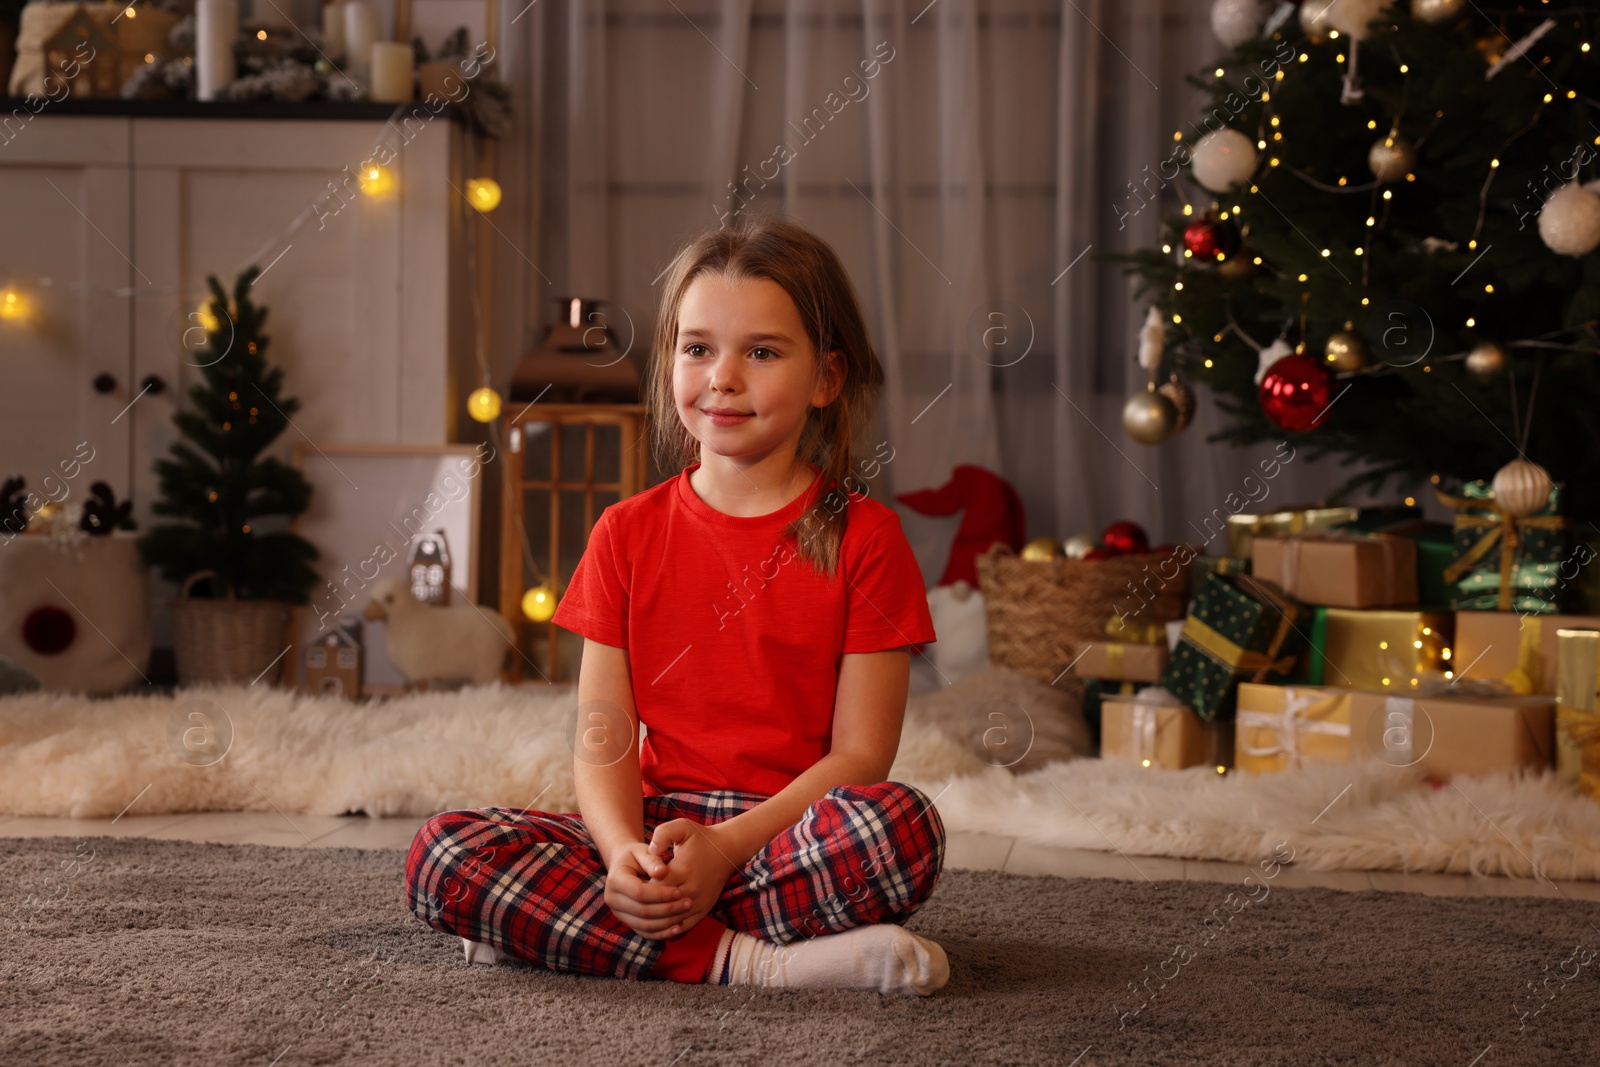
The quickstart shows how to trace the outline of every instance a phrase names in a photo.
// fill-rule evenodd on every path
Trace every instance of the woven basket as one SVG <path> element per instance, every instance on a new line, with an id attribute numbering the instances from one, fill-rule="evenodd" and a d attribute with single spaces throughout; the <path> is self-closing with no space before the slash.
<path id="1" fill-rule="evenodd" d="M 977 557 L 976 563 L 985 605 L 991 663 L 1008 667 L 1044 682 L 1063 685 L 1069 680 L 1059 678 L 1076 657 L 1081 643 L 1109 640 L 1105 624 L 1117 613 L 1142 622 L 1162 623 L 1185 617 L 1188 588 L 1188 563 L 1180 557 L 1168 561 L 1170 553 L 1125 555 L 1096 560 L 1061 558 L 1045 561 L 1022 560 L 1005 542 L 997 542 Z M 1167 572 L 1176 568 L 1176 576 L 1163 580 L 1162 562 Z"/>
<path id="2" fill-rule="evenodd" d="M 249 684 L 261 679 L 275 686 L 282 672 L 285 633 L 291 605 L 274 600 L 192 599 L 188 595 L 195 582 L 215 574 L 211 571 L 201 571 L 189 576 L 171 607 L 176 668 L 180 686 L 208 682 L 241 682 Z"/>

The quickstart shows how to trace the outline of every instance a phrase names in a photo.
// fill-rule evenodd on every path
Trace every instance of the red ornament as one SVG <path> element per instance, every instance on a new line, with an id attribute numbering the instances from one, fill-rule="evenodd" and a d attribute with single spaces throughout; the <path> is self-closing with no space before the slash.
<path id="1" fill-rule="evenodd" d="M 1141 554 L 1149 552 L 1148 537 L 1143 529 L 1133 522 L 1124 521 L 1114 523 L 1105 530 L 1100 540 L 1112 555 Z"/>
<path id="2" fill-rule="evenodd" d="M 36 608 L 25 617 L 22 628 L 24 641 L 32 651 L 41 655 L 54 655 L 66 650 L 74 641 L 76 633 L 75 619 L 66 610 L 54 605 L 45 605 Z"/>
<path id="3" fill-rule="evenodd" d="M 1258 399 L 1267 418 L 1275 425 L 1286 430 L 1304 432 L 1317 427 L 1327 415 L 1332 383 L 1329 373 L 1315 360 L 1305 354 L 1291 354 L 1273 363 L 1263 377 L 1258 390 Z"/>
<path id="4" fill-rule="evenodd" d="M 1196 219 L 1186 226 L 1183 236 L 1184 247 L 1196 258 L 1208 261 L 1215 259 L 1219 253 L 1225 256 L 1234 254 L 1240 246 L 1240 236 L 1237 230 L 1231 223 L 1207 217 Z"/>
<path id="5" fill-rule="evenodd" d="M 1116 554 L 1102 547 L 1097 547 L 1091 549 L 1080 558 L 1084 560 L 1099 560 L 1111 558 Z"/>

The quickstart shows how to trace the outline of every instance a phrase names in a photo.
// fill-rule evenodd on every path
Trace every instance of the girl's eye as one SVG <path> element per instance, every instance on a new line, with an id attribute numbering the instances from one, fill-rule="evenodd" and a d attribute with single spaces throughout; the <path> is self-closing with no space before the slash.
<path id="1" fill-rule="evenodd" d="M 757 362 L 767 362 L 779 357 L 777 352 L 764 346 L 759 346 L 751 350 L 752 354 L 761 353 L 767 353 L 767 358 L 758 358 Z M 696 356 L 702 353 L 695 351 L 706 347 L 698 343 L 690 343 L 683 348 L 684 355 Z"/>
<path id="2" fill-rule="evenodd" d="M 773 359 L 777 358 L 777 353 L 770 349 L 758 346 L 758 347 L 752 350 L 752 353 L 767 352 Z M 758 360 L 763 362 L 769 360 Z"/>

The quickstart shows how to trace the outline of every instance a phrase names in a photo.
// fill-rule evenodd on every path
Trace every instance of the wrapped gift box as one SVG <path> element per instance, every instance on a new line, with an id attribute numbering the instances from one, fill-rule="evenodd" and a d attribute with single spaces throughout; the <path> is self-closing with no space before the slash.
<path id="1" fill-rule="evenodd" d="M 1289 676 L 1295 668 L 1303 642 L 1307 611 L 1271 583 L 1249 575 L 1230 576 L 1206 575 L 1159 684 L 1207 721 L 1232 717 L 1235 684 L 1241 679 L 1258 682 Z"/>
<path id="2" fill-rule="evenodd" d="M 1557 671 L 1557 634 L 1560 629 L 1600 630 L 1600 616 L 1520 614 L 1513 612 L 1464 611 L 1455 615 L 1455 641 L 1451 661 L 1458 675 L 1475 679 L 1498 679 L 1506 681 L 1516 693 L 1553 695 L 1556 691 Z"/>
<path id="3" fill-rule="evenodd" d="M 1561 485 L 1552 486 L 1546 507 L 1532 516 L 1514 517 L 1504 513 L 1495 502 L 1490 482 L 1466 482 L 1459 497 L 1435 491 L 1441 502 L 1455 510 L 1454 531 L 1455 557 L 1443 576 L 1453 587 L 1451 606 L 1458 611 L 1492 611 L 1549 614 L 1559 613 L 1576 589 L 1559 575 L 1567 547 L 1566 520 L 1559 515 Z"/>
<path id="4" fill-rule="evenodd" d="M 1102 706 L 1101 758 L 1136 763 L 1142 766 L 1175 769 L 1211 764 L 1224 769 L 1231 764 L 1232 722 L 1204 722 L 1190 708 L 1177 704 L 1137 699 L 1137 695 L 1107 694 Z"/>
<path id="5" fill-rule="evenodd" d="M 1455 775 L 1468 775 L 1527 768 L 1538 772 L 1552 766 L 1555 702 L 1550 696 L 1488 696 L 1446 687 L 1440 693 L 1418 696 L 1351 690 L 1352 751 L 1360 757 L 1371 756 L 1398 767 L 1419 765 L 1430 779 L 1446 780 Z"/>
<path id="6" fill-rule="evenodd" d="M 1309 760 L 1347 761 L 1351 750 L 1352 720 L 1350 692 L 1328 688 L 1240 683 L 1235 724 L 1235 767 L 1254 773 L 1271 773 L 1302 766 Z"/>
<path id="7" fill-rule="evenodd" d="M 1417 603 L 1423 608 L 1437 610 L 1449 610 L 1453 593 L 1450 583 L 1445 580 L 1444 574 L 1454 560 L 1455 552 L 1453 527 L 1448 524 L 1417 519 L 1383 525 L 1371 532 L 1377 535 L 1399 537 L 1412 541 L 1416 548 L 1416 568 L 1418 591 Z M 1356 528 L 1353 524 L 1336 528 L 1341 531 Z"/>
<path id="8" fill-rule="evenodd" d="M 1278 584 L 1287 595 L 1308 604 L 1345 608 L 1364 608 L 1416 604 L 1418 600 L 1416 544 L 1409 539 L 1325 531 L 1280 537 L 1256 537 L 1253 542 L 1251 574 Z"/>
<path id="9" fill-rule="evenodd" d="M 1558 774 L 1565 780 L 1576 783 L 1585 795 L 1600 799 L 1600 698 L 1600 630 L 1562 628 L 1557 631 L 1557 700 L 1556 763 Z"/>
<path id="10" fill-rule="evenodd" d="M 1085 678 L 1153 682 L 1160 678 L 1170 655 L 1166 644 L 1121 643 L 1117 642 L 1097 642 L 1079 646 L 1078 655 L 1073 666 L 1074 673 Z"/>
<path id="11" fill-rule="evenodd" d="M 1250 557 L 1195 555 L 1190 563 L 1190 578 L 1197 588 L 1204 574 L 1234 575 L 1250 573 L 1252 564 Z"/>
<path id="12" fill-rule="evenodd" d="M 1424 678 L 1439 677 L 1452 666 L 1455 614 L 1415 610 L 1314 608 L 1307 634 L 1307 650 L 1293 680 L 1307 684 L 1407 691 Z"/>
<path id="13" fill-rule="evenodd" d="M 1229 515 L 1227 520 L 1228 556 L 1246 559 L 1251 559 L 1254 538 L 1295 534 L 1310 530 L 1329 529 L 1342 524 L 1354 523 L 1362 517 L 1360 509 L 1353 507 L 1320 507 L 1312 505 L 1300 505 L 1269 513 Z"/>

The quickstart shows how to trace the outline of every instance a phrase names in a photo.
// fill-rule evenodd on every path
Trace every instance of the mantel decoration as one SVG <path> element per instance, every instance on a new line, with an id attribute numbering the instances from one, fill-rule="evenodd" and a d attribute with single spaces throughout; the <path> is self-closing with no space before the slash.
<path id="1" fill-rule="evenodd" d="M 208 681 L 254 681 L 281 671 L 283 640 L 291 604 L 305 604 L 318 577 L 310 564 L 319 554 L 309 541 L 287 530 L 266 528 L 305 512 L 312 489 L 300 471 L 263 453 L 286 428 L 300 403 L 281 394 L 283 370 L 267 366 L 264 355 L 269 339 L 261 331 L 267 312 L 250 301 L 249 290 L 261 268 L 251 265 L 236 280 L 232 305 L 215 276 L 207 278 L 213 294 L 202 366 L 204 382 L 189 388 L 192 410 L 179 410 L 173 418 L 184 439 L 173 444 L 170 458 L 155 463 L 162 498 L 153 505 L 154 514 L 185 520 L 152 528 L 139 542 L 144 561 L 183 587 L 173 606 L 174 651 L 180 684 Z M 209 580 L 210 600 L 188 596 L 202 580 Z"/>

